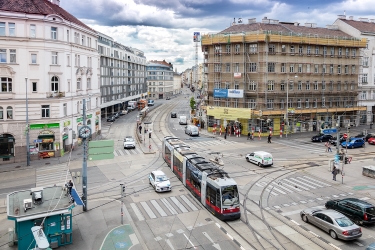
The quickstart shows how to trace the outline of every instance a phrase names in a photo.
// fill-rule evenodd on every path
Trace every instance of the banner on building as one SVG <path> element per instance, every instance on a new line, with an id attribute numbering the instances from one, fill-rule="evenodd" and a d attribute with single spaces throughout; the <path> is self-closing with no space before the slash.
<path id="1" fill-rule="evenodd" d="M 228 98 L 243 98 L 244 94 L 243 95 L 243 90 L 241 89 L 228 89 Z"/>
<path id="2" fill-rule="evenodd" d="M 194 36 L 193 41 L 196 42 L 200 42 L 200 32 L 194 32 Z"/>
<path id="3" fill-rule="evenodd" d="M 239 79 L 237 78 L 241 78 L 241 73 L 234 73 L 234 78 Z"/>
<path id="4" fill-rule="evenodd" d="M 229 120 L 246 119 L 251 119 L 251 115 L 252 111 L 251 109 L 243 108 L 236 108 L 218 107 L 209 107 L 207 110 L 207 114 L 208 116 L 212 116 L 216 119 L 225 119 L 229 121 Z"/>

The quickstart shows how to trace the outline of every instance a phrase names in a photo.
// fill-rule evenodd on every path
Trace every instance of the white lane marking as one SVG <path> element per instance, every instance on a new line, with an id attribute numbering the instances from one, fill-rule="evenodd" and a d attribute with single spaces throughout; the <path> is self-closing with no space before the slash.
<path id="1" fill-rule="evenodd" d="M 297 222 L 293 220 L 290 221 L 299 226 L 300 224 Z"/>
<path id="2" fill-rule="evenodd" d="M 341 250 L 341 248 L 340 248 L 335 245 L 331 243 L 328 244 L 333 247 L 333 248 L 337 250 Z"/>
<path id="3" fill-rule="evenodd" d="M 359 245 L 357 246 L 363 247 L 364 245 L 359 242 L 355 241 L 352 243 Z"/>
<path id="4" fill-rule="evenodd" d="M 135 203 L 131 203 L 130 206 L 131 206 L 139 221 L 141 221 L 145 220 L 145 219 L 142 214 L 138 208 Z"/>
<path id="5" fill-rule="evenodd" d="M 282 194 L 287 194 L 285 192 L 275 187 L 276 186 L 269 185 L 269 186 L 271 189 L 276 191 Z"/>
<path id="6" fill-rule="evenodd" d="M 320 236 L 315 233 L 311 231 L 307 231 L 316 237 L 318 237 Z"/>
<path id="7" fill-rule="evenodd" d="M 114 155 L 115 156 L 119 156 L 116 150 L 113 151 Z"/>
<path id="8" fill-rule="evenodd" d="M 295 210 L 287 212 L 281 213 L 282 216 L 287 216 L 297 214 L 298 214 L 304 209 L 297 209 L 299 210 Z M 324 209 L 326 207 L 322 206 L 317 206 L 312 208 L 320 209 Z"/>
<path id="9" fill-rule="evenodd" d="M 189 211 L 180 203 L 176 197 L 170 197 L 170 198 L 177 206 L 183 213 L 185 213 Z"/>
<path id="10" fill-rule="evenodd" d="M 157 202 L 154 200 L 149 201 L 151 202 L 151 203 L 159 213 L 160 215 L 164 217 L 167 216 L 167 215 Z"/>
<path id="11" fill-rule="evenodd" d="M 360 198 L 360 200 L 369 200 L 371 198 L 367 197 L 362 197 L 364 198 Z"/>
<path id="12" fill-rule="evenodd" d="M 187 204 L 193 211 L 197 211 L 198 209 L 192 204 L 190 200 L 188 200 L 188 198 L 183 195 L 179 196 L 184 200 L 185 204 L 186 202 Z"/>
<path id="13" fill-rule="evenodd" d="M 276 185 L 275 186 L 279 187 L 285 190 L 290 193 L 291 193 L 295 192 L 291 190 L 283 186 L 283 185 L 284 184 L 280 183 L 281 184 L 275 182 L 271 182 Z"/>
<path id="14" fill-rule="evenodd" d="M 140 203 L 149 216 L 149 217 L 153 219 L 153 218 L 157 218 L 156 216 L 147 204 L 146 202 L 140 202 Z"/>
<path id="15" fill-rule="evenodd" d="M 185 237 L 189 242 L 194 249 L 196 249 L 196 248 L 192 242 L 190 240 L 185 234 L 183 234 Z"/>
<path id="16" fill-rule="evenodd" d="M 284 182 L 282 182 L 282 185 L 284 185 L 290 188 L 294 189 L 298 191 L 304 191 L 296 187 L 290 185 Z"/>
<path id="17" fill-rule="evenodd" d="M 316 189 L 316 187 L 310 185 L 305 183 L 306 182 L 303 182 L 294 178 L 290 178 L 290 180 L 292 180 L 296 182 L 301 184 L 302 185 L 306 186 L 312 189 Z"/>
<path id="18" fill-rule="evenodd" d="M 168 201 L 164 198 L 161 199 L 162 202 L 167 208 L 171 213 L 172 214 L 173 214 L 177 215 L 178 213 Z"/>
<path id="19" fill-rule="evenodd" d="M 318 187 L 322 187 L 321 188 L 325 186 L 323 186 L 318 184 L 310 181 L 302 178 L 303 177 L 295 177 L 302 180 L 305 182 L 309 183 Z"/>
<path id="20" fill-rule="evenodd" d="M 305 190 L 310 190 L 310 189 L 300 185 L 299 183 L 295 183 L 292 181 L 288 179 L 284 179 L 281 181 L 285 181 L 288 182 L 293 185 L 293 187 L 297 189 L 297 188 L 301 188 Z"/>
<path id="21" fill-rule="evenodd" d="M 325 186 L 331 186 L 331 185 L 317 180 L 312 178 L 308 176 L 303 176 L 303 177 L 313 181 L 314 182 L 318 183 Z"/>
<path id="22" fill-rule="evenodd" d="M 123 150 L 118 150 L 122 157 L 123 155 L 124 157 L 124 154 Z"/>
<path id="23" fill-rule="evenodd" d="M 171 249 L 174 250 L 174 248 L 172 244 L 169 239 L 167 239 L 165 240 Z"/>
<path id="24" fill-rule="evenodd" d="M 261 183 L 256 183 L 256 186 L 262 187 L 266 186 L 261 184 Z M 271 192 L 272 195 L 277 196 L 278 194 L 274 192 Z M 271 190 L 268 188 L 265 189 L 265 190 L 270 193 Z"/>
<path id="25" fill-rule="evenodd" d="M 124 150 L 127 155 L 131 155 L 128 149 L 124 149 Z"/>
<path id="26" fill-rule="evenodd" d="M 135 148 L 136 152 L 137 150 L 139 154 L 140 154 L 144 153 L 138 148 Z"/>

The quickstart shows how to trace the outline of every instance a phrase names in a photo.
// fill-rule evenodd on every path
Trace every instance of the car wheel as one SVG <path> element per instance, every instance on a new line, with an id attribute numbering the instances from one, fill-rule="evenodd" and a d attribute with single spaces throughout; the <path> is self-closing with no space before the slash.
<path id="1" fill-rule="evenodd" d="M 246 157 L 245 157 L 247 162 L 250 162 L 248 158 Z"/>
<path id="2" fill-rule="evenodd" d="M 352 145 L 351 148 L 354 149 L 354 145 Z"/>
<path id="3" fill-rule="evenodd" d="M 261 167 L 261 163 L 256 164 L 260 167 Z"/>
<path id="4" fill-rule="evenodd" d="M 320 139 L 320 143 L 321 142 L 324 140 Z"/>
<path id="5" fill-rule="evenodd" d="M 308 219 L 306 215 L 302 215 L 302 220 L 306 223 L 308 223 Z"/>
<path id="6" fill-rule="evenodd" d="M 336 231 L 330 230 L 330 232 L 329 232 L 331 237 L 334 239 L 337 239 L 337 234 L 334 232 Z"/>

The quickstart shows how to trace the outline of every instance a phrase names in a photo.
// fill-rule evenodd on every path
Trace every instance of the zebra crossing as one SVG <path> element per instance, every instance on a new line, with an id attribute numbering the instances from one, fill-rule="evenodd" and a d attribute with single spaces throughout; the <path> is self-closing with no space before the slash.
<path id="1" fill-rule="evenodd" d="M 278 181 L 267 182 L 265 181 L 257 182 L 255 185 L 262 188 L 268 185 L 268 186 L 265 190 L 269 193 L 274 196 L 283 195 L 287 195 L 292 193 L 312 190 L 328 187 L 332 186 L 328 183 L 323 182 L 313 178 L 305 175 L 306 176 L 298 176 L 287 178 L 282 179 Z"/>
<path id="2" fill-rule="evenodd" d="M 227 145 L 231 144 L 235 144 L 239 143 L 234 141 L 220 140 L 209 140 L 205 141 L 189 142 L 186 143 L 192 147 L 203 148 L 210 146 Z"/>
<path id="3" fill-rule="evenodd" d="M 196 201 L 192 201 L 194 198 L 189 195 L 180 195 L 178 196 L 174 196 L 158 199 L 153 199 L 136 203 L 125 204 L 127 205 L 129 210 L 133 211 L 132 215 L 136 220 L 142 221 L 150 219 L 154 219 L 164 217 L 201 210 L 203 208 L 197 204 Z"/>
<path id="4" fill-rule="evenodd" d="M 307 151 L 311 153 L 318 154 L 324 154 L 326 149 L 326 148 L 324 145 L 324 143 L 314 143 L 306 141 L 294 140 L 273 140 L 272 143 L 274 143 L 282 145 L 289 147 Z"/>
<path id="5" fill-rule="evenodd" d="M 36 187 L 40 187 L 55 186 L 53 185 L 60 186 L 64 186 L 67 181 L 72 179 L 72 177 L 68 167 L 65 162 L 64 164 L 60 164 L 56 165 L 43 167 L 39 168 L 36 169 Z"/>
<path id="6" fill-rule="evenodd" d="M 134 155 L 143 154 L 143 153 L 140 149 L 136 147 L 137 148 L 131 149 L 115 149 L 113 153 L 114 153 L 114 156 Z"/>

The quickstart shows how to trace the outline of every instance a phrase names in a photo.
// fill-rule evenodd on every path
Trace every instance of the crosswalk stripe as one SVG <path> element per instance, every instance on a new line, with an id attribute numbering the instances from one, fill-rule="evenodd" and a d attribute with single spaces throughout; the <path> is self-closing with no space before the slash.
<path id="1" fill-rule="evenodd" d="M 131 203 L 130 205 L 132 208 L 134 212 L 138 218 L 139 222 L 140 221 L 146 220 L 145 219 L 142 214 L 138 208 L 135 203 Z"/>
<path id="2" fill-rule="evenodd" d="M 147 203 L 143 201 L 141 202 L 140 203 L 148 215 L 151 219 L 157 218 L 156 216 L 147 204 Z"/>
<path id="3" fill-rule="evenodd" d="M 161 199 L 162 202 L 170 212 L 171 214 L 175 215 L 179 214 L 178 213 L 168 201 L 164 198 Z"/>
<path id="4" fill-rule="evenodd" d="M 131 155 L 129 151 L 124 149 L 124 151 L 127 155 Z"/>
<path id="5" fill-rule="evenodd" d="M 285 192 L 280 189 L 276 188 L 275 186 L 269 185 L 269 186 L 271 189 L 281 193 L 282 194 L 287 194 Z"/>
<path id="6" fill-rule="evenodd" d="M 282 185 L 284 183 L 280 183 L 280 186 L 278 183 L 274 182 L 271 183 L 275 184 L 278 188 L 279 187 L 285 190 L 290 193 L 291 193 L 295 192 L 287 188 Z"/>
<path id="7" fill-rule="evenodd" d="M 184 213 L 188 212 L 188 211 L 180 202 L 176 197 L 170 197 L 170 198 L 180 210 Z"/>
<path id="8" fill-rule="evenodd" d="M 266 186 L 268 184 L 264 182 L 260 182 L 262 183 L 256 183 L 257 186 L 262 187 Z M 278 194 L 274 192 L 272 192 L 271 191 L 269 188 L 266 188 L 266 190 L 267 192 L 271 192 L 271 194 L 275 196 L 279 195 Z"/>
<path id="9" fill-rule="evenodd" d="M 310 179 L 310 180 L 318 183 L 325 186 L 331 186 L 331 185 L 317 180 L 309 177 L 307 176 L 302 176 L 305 178 Z"/>
<path id="10" fill-rule="evenodd" d="M 292 180 L 296 182 L 301 184 L 302 185 L 306 186 L 312 189 L 316 189 L 316 187 L 310 185 L 305 183 L 305 182 L 300 181 L 294 178 L 290 178 L 290 180 Z"/>
<path id="11" fill-rule="evenodd" d="M 191 200 L 186 199 L 188 198 L 183 195 L 180 196 L 184 201 L 193 211 L 197 211 L 198 209 L 189 201 Z"/>
<path id="12" fill-rule="evenodd" d="M 306 190 L 310 190 L 310 189 L 300 185 L 301 184 L 294 183 L 288 179 L 283 179 L 283 181 L 287 181 L 288 182 L 295 188 L 298 188 L 296 187 L 298 184 L 298 187 L 303 189 Z"/>
<path id="13" fill-rule="evenodd" d="M 150 201 L 159 213 L 160 215 L 164 217 L 167 216 L 167 215 L 157 202 L 154 200 L 152 200 Z"/>
<path id="14" fill-rule="evenodd" d="M 123 150 L 118 150 L 121 156 L 125 155 L 124 154 Z"/>
<path id="15" fill-rule="evenodd" d="M 318 187 L 322 187 L 320 188 L 325 187 L 319 184 L 315 183 L 314 183 L 308 180 L 304 179 L 301 177 L 295 177 L 302 180 L 303 180 L 303 181 L 314 185 Z"/>
<path id="16" fill-rule="evenodd" d="M 116 150 L 113 151 L 114 155 L 115 156 L 119 156 Z"/>
<path id="17" fill-rule="evenodd" d="M 302 190 L 298 188 L 288 184 L 284 182 L 281 184 L 285 185 L 290 188 L 294 189 L 298 191 L 302 191 Z M 282 181 L 284 181 L 283 179 Z"/>
<path id="18" fill-rule="evenodd" d="M 136 152 L 137 150 L 139 154 L 140 154 L 144 153 L 138 148 L 135 148 Z"/>

